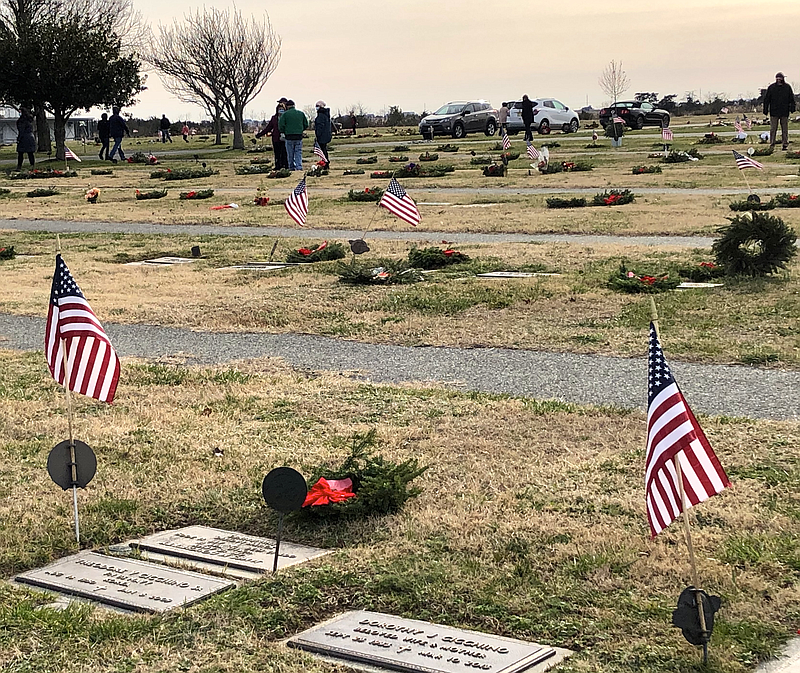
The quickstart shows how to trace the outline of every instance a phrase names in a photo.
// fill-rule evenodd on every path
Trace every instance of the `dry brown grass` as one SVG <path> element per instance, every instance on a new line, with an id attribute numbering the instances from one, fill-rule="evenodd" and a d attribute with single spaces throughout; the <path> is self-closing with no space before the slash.
<path id="1" fill-rule="evenodd" d="M 274 640 L 344 608 L 369 607 L 582 649 L 567 671 L 694 670 L 696 655 L 668 623 L 669 608 L 690 576 L 678 525 L 649 542 L 642 498 L 644 416 L 486 395 L 459 394 L 430 387 L 375 387 L 327 373 L 296 372 L 273 360 L 260 360 L 225 368 L 201 370 L 126 361 L 115 406 L 79 400 L 75 434 L 95 448 L 100 463 L 96 479 L 80 496 L 87 545 L 102 545 L 156 530 L 195 522 L 269 536 L 275 524 L 260 502 L 259 479 L 274 466 L 288 464 L 303 470 L 321 461 L 336 462 L 346 454 L 338 439 L 377 425 L 382 455 L 399 460 L 414 456 L 431 467 L 419 480 L 424 492 L 397 516 L 346 525 L 288 525 L 289 539 L 342 548 L 337 555 L 200 605 L 181 617 L 110 621 L 103 632 L 93 625 L 109 620 L 102 612 L 73 620 L 73 637 L 56 641 L 45 616 L 25 627 L 24 590 L 0 590 L 0 617 L 12 638 L 19 628 L 28 628 L 25 640 L 0 640 L 0 661 L 23 672 L 23 659 L 51 671 L 124 670 L 260 671 L 254 652 L 278 658 L 268 670 L 296 670 L 310 662 L 302 654 L 274 649 Z M 800 610 L 797 556 L 770 556 L 768 540 L 796 539 L 799 423 L 705 418 L 702 422 L 713 446 L 734 480 L 733 488 L 697 508 L 695 539 L 701 576 L 707 587 L 726 598 L 712 649 L 715 671 L 744 672 L 748 640 L 736 629 L 772 627 L 776 635 Z M 66 434 L 62 395 L 49 378 L 39 355 L 0 352 L 0 486 L 0 554 L 4 575 L 74 551 L 67 495 L 52 485 L 43 467 L 47 451 Z M 766 547 L 761 556 L 737 552 L 740 540 L 759 541 Z M 94 638 L 93 648 L 75 648 L 86 637 Z M 224 448 L 224 458 L 213 457 L 216 445 Z"/>
<path id="2" fill-rule="evenodd" d="M 504 268 L 523 268 L 530 265 L 565 274 L 559 277 L 510 280 L 430 277 L 420 285 L 393 287 L 343 286 L 327 265 L 270 273 L 213 270 L 230 263 L 269 258 L 273 239 L 202 238 L 88 235 L 63 238 L 66 260 L 101 320 L 134 324 L 144 323 L 204 330 L 313 333 L 383 343 L 448 346 L 489 346 L 630 356 L 642 353 L 648 317 L 644 295 L 617 294 L 604 286 L 623 258 L 636 268 L 663 271 L 709 259 L 708 253 L 617 245 L 531 244 L 458 246 L 475 259 L 494 259 Z M 686 360 L 796 367 L 800 359 L 797 323 L 800 312 L 796 275 L 785 280 L 732 284 L 721 290 L 660 294 L 658 301 L 664 321 L 664 341 L 671 356 Z M 52 270 L 52 240 L 46 235 L 12 234 L 2 240 L 33 256 L 2 263 L 2 273 L 10 289 L 0 298 L 0 311 L 31 315 L 45 315 Z M 132 267 L 113 262 L 117 254 L 138 258 L 163 254 L 188 254 L 189 247 L 198 241 L 207 259 L 189 265 L 164 268 Z M 400 241 L 370 241 L 373 251 L 366 259 L 407 256 L 409 245 Z M 290 248 L 323 238 L 320 232 L 308 231 L 309 238 L 282 241 L 274 259 L 283 259 Z"/>

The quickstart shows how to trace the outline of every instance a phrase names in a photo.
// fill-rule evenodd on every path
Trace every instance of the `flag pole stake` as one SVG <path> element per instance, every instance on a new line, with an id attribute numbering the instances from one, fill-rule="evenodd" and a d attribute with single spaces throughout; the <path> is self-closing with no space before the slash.
<path id="1" fill-rule="evenodd" d="M 677 454 L 673 459 L 681 500 L 681 507 L 685 536 L 688 552 L 698 614 L 702 635 L 705 642 L 703 644 L 704 662 L 707 662 L 707 627 L 705 619 L 703 599 L 699 583 L 699 575 L 697 569 L 691 533 L 689 516 L 683 481 L 683 477 L 679 459 Z M 651 320 L 657 336 L 660 340 L 659 318 L 654 298 L 649 296 Z"/>
<path id="2" fill-rule="evenodd" d="M 276 542 L 274 559 L 273 568 L 273 575 L 277 572 L 279 556 L 279 552 L 282 534 L 284 515 L 283 513 L 279 513 L 278 525 L 278 529 L 276 537 Z"/>
<path id="3" fill-rule="evenodd" d="M 750 193 L 752 194 L 753 192 L 752 188 L 749 183 L 744 172 L 745 171 L 740 170 L 740 172 L 747 186 Z"/>
<path id="4" fill-rule="evenodd" d="M 80 532 L 79 515 L 77 497 L 77 469 L 73 428 L 73 404 L 69 384 L 71 376 L 67 354 L 66 345 L 65 341 L 61 338 L 60 345 L 62 356 L 62 364 L 64 372 L 64 385 L 67 408 L 69 441 L 71 478 L 72 486 L 73 504 L 74 524 L 76 540 L 80 544 Z"/>
<path id="5" fill-rule="evenodd" d="M 367 227 L 362 234 L 361 239 L 364 240 L 367 234 L 371 229 L 374 222 L 375 218 L 380 210 L 380 200 L 376 205 L 376 210 L 375 210 L 371 219 Z M 390 183 L 393 178 L 394 180 L 395 171 L 393 171 L 390 177 Z"/>

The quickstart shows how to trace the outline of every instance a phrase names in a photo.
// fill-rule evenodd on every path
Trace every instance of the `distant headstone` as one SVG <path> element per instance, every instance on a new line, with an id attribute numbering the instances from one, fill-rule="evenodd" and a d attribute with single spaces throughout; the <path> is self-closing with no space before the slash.
<path id="1" fill-rule="evenodd" d="M 132 548 L 161 554 L 254 572 L 266 572 L 272 564 L 277 541 L 273 539 L 254 536 L 203 526 L 191 526 L 184 528 L 157 533 L 129 543 Z M 330 553 L 326 550 L 313 547 L 283 542 L 279 554 L 279 568 L 291 566 Z"/>
<path id="2" fill-rule="evenodd" d="M 568 655 L 568 651 L 523 641 L 368 611 L 352 611 L 294 636 L 286 642 L 289 646 L 334 658 L 343 662 L 357 662 L 377 667 L 410 673 L 462 673 L 466 670 L 496 673 L 514 673 L 528 670 L 539 664 L 553 665 Z"/>
<path id="3" fill-rule="evenodd" d="M 50 565 L 20 574 L 14 580 L 24 584 L 81 597 L 107 605 L 134 611 L 158 613 L 190 604 L 233 586 L 232 581 L 168 567 L 139 560 L 108 556 L 90 551 L 83 552 L 63 558 Z"/>

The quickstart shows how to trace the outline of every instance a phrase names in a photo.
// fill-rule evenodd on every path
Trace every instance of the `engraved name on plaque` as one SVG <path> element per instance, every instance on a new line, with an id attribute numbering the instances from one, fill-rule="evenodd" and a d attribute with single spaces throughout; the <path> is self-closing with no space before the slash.
<path id="1" fill-rule="evenodd" d="M 486 671 L 492 673 L 514 673 L 528 669 L 543 662 L 556 663 L 566 655 L 566 651 L 519 640 L 367 611 L 353 611 L 290 638 L 287 642 L 289 646 L 343 660 L 412 673 L 451 673 L 471 671 Z"/>
<path id="2" fill-rule="evenodd" d="M 41 588 L 77 596 L 108 605 L 129 610 L 158 613 L 190 604 L 233 586 L 231 581 L 139 560 L 108 556 L 89 551 L 63 558 L 45 567 L 25 572 L 14 578 L 17 582 Z"/>
<path id="3" fill-rule="evenodd" d="M 275 540 L 202 526 L 191 526 L 180 529 L 161 532 L 130 543 L 132 547 L 147 551 L 249 571 L 262 572 L 272 569 L 275 547 Z M 301 545 L 283 542 L 279 554 L 279 568 L 291 566 L 328 553 L 327 550 Z"/>

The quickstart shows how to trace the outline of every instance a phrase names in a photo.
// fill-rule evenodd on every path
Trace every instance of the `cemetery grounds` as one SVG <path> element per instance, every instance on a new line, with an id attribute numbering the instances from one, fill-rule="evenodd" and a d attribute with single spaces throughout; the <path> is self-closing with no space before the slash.
<path id="1" fill-rule="evenodd" d="M 100 463 L 96 479 L 81 495 L 84 547 L 101 547 L 156 531 L 198 523 L 268 537 L 277 522 L 260 499 L 259 482 L 273 466 L 290 465 L 305 473 L 321 463 L 339 464 L 354 436 L 376 427 L 380 453 L 394 460 L 416 457 L 429 469 L 417 480 L 423 492 L 395 516 L 319 524 L 289 520 L 285 534 L 292 541 L 335 549 L 336 553 L 163 616 L 122 616 L 78 604 L 62 611 L 43 608 L 50 598 L 6 583 L 0 585 L 0 665 L 12 671 L 332 671 L 336 668 L 279 644 L 282 639 L 347 609 L 369 609 L 574 649 L 559 671 L 748 671 L 778 650 L 800 623 L 799 426 L 796 422 L 706 415 L 699 419 L 734 486 L 692 511 L 699 568 L 706 588 L 722 597 L 707 665 L 669 622 L 678 594 L 691 580 L 679 525 L 649 541 L 643 495 L 645 419 L 641 411 L 459 391 L 431 385 L 367 385 L 354 374 L 295 369 L 273 358 L 209 367 L 187 365 L 191 354 L 168 354 L 156 361 L 124 360 L 117 400 L 111 407 L 82 398 L 77 405 L 76 436 L 94 447 Z M 644 358 L 649 297 L 613 293 L 606 282 L 623 261 L 638 272 L 668 273 L 713 259 L 708 246 L 645 246 L 636 236 L 709 237 L 733 215 L 727 204 L 744 197 L 717 192 L 745 187 L 731 156 L 733 128 L 717 129 L 725 144 L 694 145 L 708 128 L 675 122 L 675 148 L 703 152 L 702 161 L 662 166 L 661 174 L 631 175 L 632 166 L 659 164 L 660 132 L 652 129 L 627 133 L 619 150 L 586 132 L 535 137 L 535 143 L 556 142 L 550 161 L 591 161 L 593 171 L 540 175 L 525 158 L 522 136 L 512 137 L 513 149 L 522 153 L 503 178 L 484 177 L 472 156 L 497 156 L 496 137 L 470 136 L 432 165 L 453 164 L 457 170 L 442 177 L 401 179 L 422 210 L 423 222 L 413 233 L 441 232 L 441 237 L 416 244 L 441 246 L 450 234 L 590 234 L 628 237 L 604 242 L 472 242 L 454 245 L 472 261 L 431 275 L 420 284 L 379 287 L 342 286 L 330 261 L 270 273 L 219 270 L 225 266 L 270 257 L 280 261 L 293 249 L 330 239 L 326 229 L 365 231 L 371 251 L 360 259 L 404 258 L 411 242 L 370 238 L 369 230 L 408 232 L 412 227 L 370 204 L 346 201 L 346 191 L 387 185 L 368 173 L 396 168 L 389 156 L 416 157 L 449 140 L 420 144 L 417 136 L 381 134 L 333 141 L 331 175 L 309 179 L 308 227 L 295 228 L 280 204 L 299 179 L 234 174 L 258 155 L 194 144 L 190 154 L 161 157 L 158 167 L 85 160 L 74 178 L 1 182 L 0 218 L 185 225 L 185 233 L 62 233 L 64 258 L 102 321 L 226 332 L 287 332 L 405 345 L 515 348 Z M 75 551 L 69 498 L 51 483 L 43 466 L 48 450 L 67 434 L 63 394 L 50 378 L 42 354 L 2 350 L 0 373 L 0 572 L 5 579 Z M 800 369 L 798 263 L 770 279 L 727 282 L 723 288 L 657 294 L 664 350 L 670 360 Z M 15 246 L 18 258 L 0 263 L 0 313 L 45 316 L 52 274 L 54 242 L 52 233 L 0 230 L 0 247 Z M 593 194 L 617 187 L 634 190 L 637 199 L 627 206 L 548 210 L 540 187 Z M 777 152 L 746 176 L 756 191 L 798 192 L 798 163 Z M 286 236 L 195 235 L 192 225 L 292 228 Z M 197 180 L 165 182 L 148 177 L 155 168 L 195 168 L 204 162 L 219 174 Z M 186 256 L 193 244 L 204 254 L 196 263 L 165 268 L 135 267 L 124 263 L 166 255 Z M 474 273 L 501 269 L 562 274 L 507 280 L 476 278 Z M 799 230 L 800 208 L 769 211 Z M 179 191 L 215 189 L 209 200 L 180 201 Z M 162 200 L 136 201 L 134 190 L 169 189 Z M 44 185 L 61 191 L 56 197 L 28 198 L 24 192 Z M 140 139 L 125 151 L 163 149 Z M 251 205 L 257 193 L 270 196 L 271 206 Z M 98 204 L 87 204 L 83 194 L 100 188 Z M 241 208 L 212 212 L 208 207 L 231 202 Z M 91 176 L 90 169 L 111 168 L 113 175 Z M 378 156 L 375 164 L 355 164 L 366 156 Z M 359 167 L 365 175 L 342 176 Z"/>

